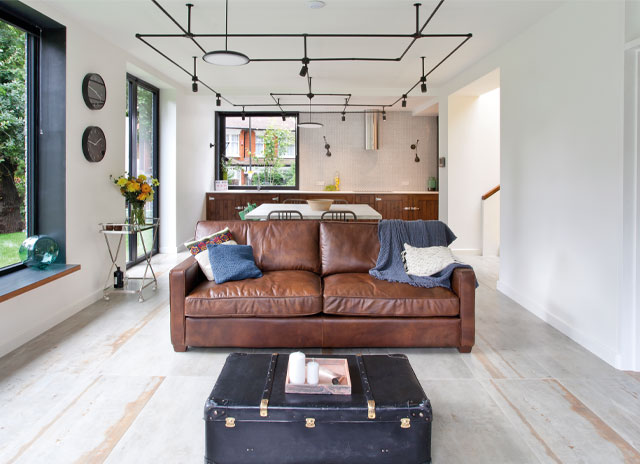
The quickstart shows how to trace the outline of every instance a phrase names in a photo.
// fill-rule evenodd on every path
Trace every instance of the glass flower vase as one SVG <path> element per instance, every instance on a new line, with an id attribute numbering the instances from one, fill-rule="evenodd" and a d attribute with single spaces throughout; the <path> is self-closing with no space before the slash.
<path id="1" fill-rule="evenodd" d="M 130 223 L 137 225 L 142 226 L 146 224 L 146 219 L 145 215 L 144 204 L 141 205 L 133 204 L 131 206 L 131 212 Z"/>

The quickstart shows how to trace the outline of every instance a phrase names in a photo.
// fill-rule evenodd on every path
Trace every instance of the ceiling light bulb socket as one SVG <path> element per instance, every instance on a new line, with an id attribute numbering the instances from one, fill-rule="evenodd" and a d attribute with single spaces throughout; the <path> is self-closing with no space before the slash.
<path id="1" fill-rule="evenodd" d="M 307 75 L 308 69 L 306 65 L 307 64 L 303 65 L 299 73 L 299 74 L 301 77 L 305 77 Z"/>
<path id="2" fill-rule="evenodd" d="M 384 122 L 385 120 L 386 122 L 387 116 L 386 118 L 386 113 L 383 113 L 382 117 Z"/>
<path id="3" fill-rule="evenodd" d="M 345 115 L 343 114 L 341 118 L 342 121 L 344 122 L 346 119 Z"/>
<path id="4" fill-rule="evenodd" d="M 219 94 L 216 94 L 216 106 L 221 106 L 221 94 L 217 93 Z"/>
<path id="5" fill-rule="evenodd" d="M 421 86 L 421 91 L 422 93 L 426 93 L 427 91 L 427 85 L 426 83 L 422 83 Z"/>
<path id="6" fill-rule="evenodd" d="M 404 108 L 405 106 L 406 108 L 407 103 L 405 98 L 404 100 L 403 98 L 401 106 Z"/>
<path id="7" fill-rule="evenodd" d="M 196 81 L 195 80 L 192 84 L 192 92 L 198 92 L 198 85 Z"/>

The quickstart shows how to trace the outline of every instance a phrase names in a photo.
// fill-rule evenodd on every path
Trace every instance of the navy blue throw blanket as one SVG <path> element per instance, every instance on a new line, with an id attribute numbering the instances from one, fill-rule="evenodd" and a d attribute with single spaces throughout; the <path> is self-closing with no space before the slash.
<path id="1" fill-rule="evenodd" d="M 451 275 L 454 269 L 459 267 L 470 268 L 471 266 L 454 262 L 438 273 L 431 276 L 417 276 L 407 274 L 400 254 L 404 249 L 404 243 L 417 247 L 448 246 L 457 238 L 447 225 L 440 221 L 424 221 L 380 220 L 378 227 L 378 237 L 381 244 L 376 266 L 368 272 L 375 278 L 392 282 L 406 283 L 413 286 L 430 288 L 435 287 L 451 288 Z"/>

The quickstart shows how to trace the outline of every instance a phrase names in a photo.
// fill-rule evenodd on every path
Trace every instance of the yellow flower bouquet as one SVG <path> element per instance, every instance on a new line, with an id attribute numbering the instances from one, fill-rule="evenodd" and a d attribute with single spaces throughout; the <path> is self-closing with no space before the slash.
<path id="1" fill-rule="evenodd" d="M 159 187 L 159 181 L 152 177 L 148 177 L 143 174 L 141 174 L 136 177 L 130 176 L 126 173 L 116 178 L 109 176 L 115 185 L 119 188 L 122 195 L 126 200 L 130 207 L 133 220 L 139 225 L 144 225 L 146 221 L 145 217 L 144 208 L 146 203 L 154 200 L 154 187 Z"/>

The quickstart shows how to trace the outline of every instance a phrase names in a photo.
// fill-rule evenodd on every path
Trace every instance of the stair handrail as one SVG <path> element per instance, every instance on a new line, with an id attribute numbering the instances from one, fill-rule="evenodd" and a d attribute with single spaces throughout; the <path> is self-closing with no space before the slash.
<path id="1" fill-rule="evenodd" d="M 497 185 L 497 186 L 490 190 L 481 197 L 483 201 L 486 200 L 499 191 L 500 191 L 500 185 Z"/>

